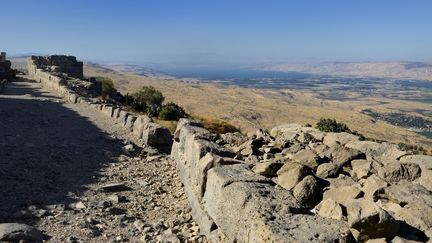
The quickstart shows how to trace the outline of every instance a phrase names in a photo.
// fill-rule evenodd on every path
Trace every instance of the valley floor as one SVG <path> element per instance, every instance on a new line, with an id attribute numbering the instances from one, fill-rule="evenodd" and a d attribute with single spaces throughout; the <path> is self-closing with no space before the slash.
<path id="1" fill-rule="evenodd" d="M 0 96 L 0 144 L 2 148 L 0 152 L 0 194 L 0 223 L 24 223 L 38 228 L 45 236 L 48 242 L 155 242 L 165 239 L 201 242 L 205 240 L 199 233 L 199 228 L 191 218 L 190 209 L 173 162 L 168 155 L 156 154 L 149 148 L 141 149 L 125 129 L 84 105 L 66 103 L 38 83 L 21 77 L 19 81 L 7 84 L 5 90 Z"/>

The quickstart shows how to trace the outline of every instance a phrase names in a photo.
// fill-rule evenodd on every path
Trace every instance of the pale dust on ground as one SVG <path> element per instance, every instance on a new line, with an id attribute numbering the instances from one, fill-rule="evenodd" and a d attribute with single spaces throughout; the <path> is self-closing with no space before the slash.
<path id="1" fill-rule="evenodd" d="M 18 222 L 35 226 L 47 236 L 49 242 L 136 242 L 140 240 L 147 242 L 155 242 L 161 239 L 161 235 L 168 235 L 172 232 L 182 239 L 199 238 L 198 242 L 204 241 L 198 235 L 198 228 L 191 218 L 190 209 L 180 181 L 177 175 L 174 162 L 166 155 L 146 156 L 136 144 L 140 144 L 130 134 L 108 117 L 83 104 L 68 104 L 38 83 L 23 79 L 19 82 L 8 83 L 4 93 L 0 94 L 0 144 L 2 148 L 0 152 L 0 196 L 3 200 L 0 204 L 0 222 Z M 100 187 L 110 183 L 122 183 L 131 189 L 117 192 L 104 192 Z M 122 149 L 127 144 L 134 144 L 136 150 L 130 154 Z"/>

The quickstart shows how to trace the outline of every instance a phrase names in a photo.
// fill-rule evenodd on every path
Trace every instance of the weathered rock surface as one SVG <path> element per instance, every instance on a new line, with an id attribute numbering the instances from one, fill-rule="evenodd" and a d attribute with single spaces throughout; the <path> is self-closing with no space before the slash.
<path id="1" fill-rule="evenodd" d="M 354 237 L 356 240 L 362 242 L 370 239 L 379 238 L 383 237 L 387 239 L 391 239 L 397 235 L 399 227 L 397 223 L 392 216 L 373 202 L 366 200 L 361 199 L 357 200 L 354 200 L 347 205 L 347 219 Z"/>
<path id="2" fill-rule="evenodd" d="M 42 242 L 43 238 L 43 236 L 41 232 L 34 227 L 29 226 L 25 224 L 11 223 L 2 223 L 4 224 L 0 224 L 0 241 L 10 241 L 14 242 L 25 241 L 38 242 Z"/>
<path id="3" fill-rule="evenodd" d="M 207 229 L 205 235 L 211 235 L 216 232 L 220 239 L 239 242 L 310 242 L 345 241 L 352 239 L 361 242 L 379 242 L 404 239 L 427 240 L 431 232 L 430 217 L 431 203 L 430 192 L 427 188 L 429 176 L 429 157 L 411 157 L 394 145 L 362 141 L 356 136 L 350 134 L 324 133 L 312 128 L 306 128 L 293 124 L 275 127 L 270 134 L 260 130 L 250 138 L 240 138 L 239 134 L 219 136 L 217 140 L 212 140 L 211 135 L 197 123 L 185 120 L 180 121 L 175 136 L 172 154 L 180 171 L 185 188 L 189 184 L 191 189 L 188 198 L 195 209 L 194 216 L 202 227 Z M 230 154 L 230 158 L 224 158 L 217 154 Z"/>
<path id="4" fill-rule="evenodd" d="M 293 162 L 288 162 L 283 165 L 277 172 L 278 176 L 277 181 L 278 185 L 279 185 L 284 188 L 290 190 L 296 186 L 305 176 L 312 174 L 311 170 L 307 166 Z"/>

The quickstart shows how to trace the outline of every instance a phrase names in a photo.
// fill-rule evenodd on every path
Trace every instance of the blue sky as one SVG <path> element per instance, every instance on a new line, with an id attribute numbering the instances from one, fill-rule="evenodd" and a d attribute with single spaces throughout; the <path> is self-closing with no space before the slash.
<path id="1" fill-rule="evenodd" d="M 61 53 L 72 54 L 86 60 L 138 63 L 151 63 L 177 65 L 198 65 L 239 64 L 283 62 L 406 60 L 432 61 L 432 0 L 296 0 L 152 0 L 70 0 L 0 0 L 2 11 L 0 25 L 0 48 L 10 53 Z"/>

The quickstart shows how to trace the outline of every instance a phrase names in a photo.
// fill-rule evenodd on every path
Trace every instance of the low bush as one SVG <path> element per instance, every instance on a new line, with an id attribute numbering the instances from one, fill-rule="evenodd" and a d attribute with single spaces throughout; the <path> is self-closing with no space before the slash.
<path id="1" fill-rule="evenodd" d="M 181 118 L 185 118 L 189 116 L 188 115 L 184 110 L 183 108 L 176 104 L 172 102 L 171 102 L 164 105 L 159 113 L 158 117 L 162 120 L 166 120 L 173 121 L 173 120 L 177 121 Z"/>
<path id="2" fill-rule="evenodd" d="M 128 93 L 125 97 L 125 104 L 129 106 L 133 109 L 139 112 L 144 112 L 148 115 L 152 117 L 157 117 L 162 108 L 162 104 L 164 100 L 164 97 L 162 93 L 151 86 L 144 86 L 138 91 L 130 95 Z"/>
<path id="3" fill-rule="evenodd" d="M 352 131 L 345 123 L 337 122 L 336 119 L 326 118 L 321 118 L 319 122 L 316 124 L 316 128 L 324 132 L 334 132 L 338 133 L 343 132 L 349 133 L 357 136 L 361 139 L 359 140 L 363 140 L 367 139 L 361 134 L 356 131 Z"/>
<path id="4" fill-rule="evenodd" d="M 102 97 L 105 99 L 112 97 L 116 94 L 118 93 L 114 86 L 113 80 L 109 79 L 111 78 L 101 77 L 96 77 L 96 80 L 101 83 L 102 90 L 101 93 Z"/>
<path id="5" fill-rule="evenodd" d="M 326 118 L 321 118 L 319 122 L 316 124 L 316 128 L 324 132 L 346 132 L 350 133 L 351 131 L 346 124 L 337 122 L 336 119 Z"/>

